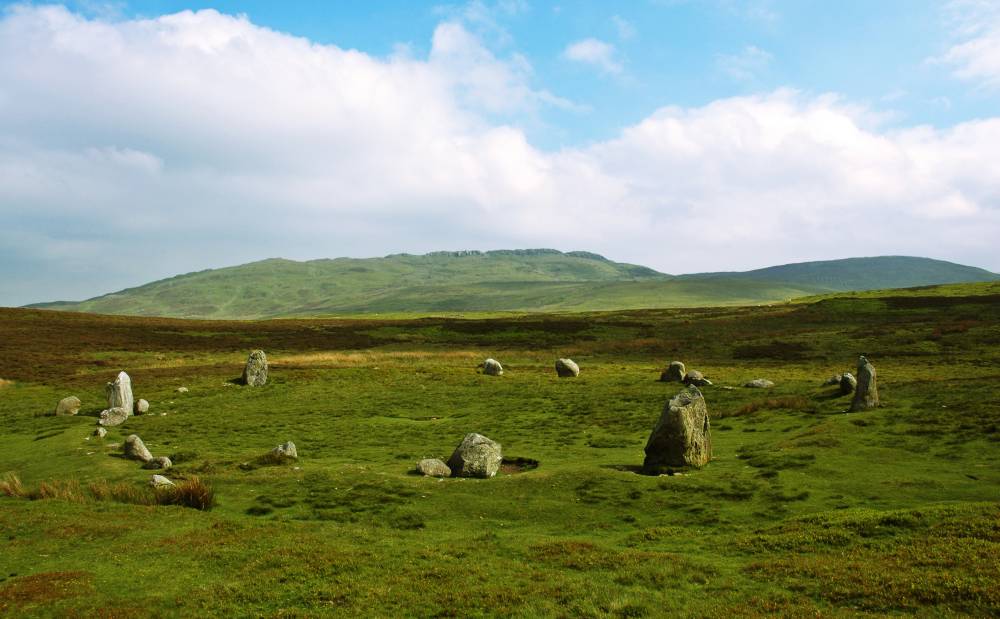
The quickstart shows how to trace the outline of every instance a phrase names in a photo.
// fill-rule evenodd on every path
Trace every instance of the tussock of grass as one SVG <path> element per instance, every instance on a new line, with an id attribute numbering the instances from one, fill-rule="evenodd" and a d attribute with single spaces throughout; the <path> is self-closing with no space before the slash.
<path id="1" fill-rule="evenodd" d="M 20 498 L 25 497 L 25 491 L 20 479 L 16 474 L 7 472 L 4 476 L 2 480 L 0 480 L 0 492 L 9 497 Z"/>
<path id="2" fill-rule="evenodd" d="M 43 481 L 34 489 L 25 488 L 18 476 L 8 472 L 0 482 L 0 492 L 9 497 L 31 500 L 55 500 L 81 503 L 88 501 L 106 501 L 138 505 L 178 505 L 204 511 L 211 509 L 215 504 L 215 494 L 213 489 L 197 477 L 177 482 L 175 486 L 155 488 L 119 482 L 115 483 L 104 480 L 89 483 L 85 492 L 77 480 L 59 480 Z"/>
<path id="3" fill-rule="evenodd" d="M 0 389 L 14 385 L 14 381 L 0 378 Z"/>

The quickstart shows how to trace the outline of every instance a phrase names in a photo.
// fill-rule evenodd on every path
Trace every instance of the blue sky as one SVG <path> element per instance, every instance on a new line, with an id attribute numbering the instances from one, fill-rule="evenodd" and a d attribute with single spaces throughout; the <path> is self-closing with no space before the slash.
<path id="1" fill-rule="evenodd" d="M 779 263 L 860 255 L 916 254 L 1000 269 L 995 240 L 1000 233 L 1000 55 L 1000 4 L 997 0 L 794 2 L 759 0 L 647 0 L 624 3 L 503 0 L 444 4 L 405 2 L 138 2 L 0 3 L 0 305 L 86 297 L 182 272 L 278 256 L 300 259 L 456 249 L 544 246 L 588 250 L 673 273 L 754 268 Z"/>

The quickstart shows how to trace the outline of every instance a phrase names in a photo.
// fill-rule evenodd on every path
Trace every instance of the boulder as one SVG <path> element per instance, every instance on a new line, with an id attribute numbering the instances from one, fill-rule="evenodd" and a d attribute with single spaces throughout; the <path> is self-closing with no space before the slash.
<path id="1" fill-rule="evenodd" d="M 573 360 L 565 358 L 561 358 L 556 361 L 555 366 L 558 377 L 575 377 L 579 376 L 580 368 Z"/>
<path id="2" fill-rule="evenodd" d="M 711 381 L 706 378 L 700 371 L 694 370 L 690 370 L 685 374 L 682 382 L 687 385 L 702 386 L 708 386 L 712 385 Z"/>
<path id="3" fill-rule="evenodd" d="M 476 433 L 468 433 L 447 462 L 453 476 L 462 477 L 490 478 L 496 475 L 502 461 L 502 445 L 486 437 Z"/>
<path id="4" fill-rule="evenodd" d="M 127 372 L 121 371 L 114 381 L 106 384 L 106 394 L 108 402 L 108 409 L 121 408 L 125 409 L 127 415 L 131 415 L 134 408 L 134 400 L 132 390 L 131 380 Z"/>
<path id="5" fill-rule="evenodd" d="M 165 456 L 155 457 L 143 464 L 143 469 L 160 469 L 165 470 L 172 467 L 171 459 Z"/>
<path id="6" fill-rule="evenodd" d="M 295 445 L 291 440 L 279 445 L 270 452 L 275 455 L 293 458 L 297 458 L 297 450 Z"/>
<path id="7" fill-rule="evenodd" d="M 867 360 L 865 356 L 860 356 L 858 363 L 858 373 L 854 397 L 850 409 L 852 412 L 874 408 L 879 406 L 879 398 L 877 389 L 876 372 L 874 366 Z"/>
<path id="8" fill-rule="evenodd" d="M 149 408 L 149 403 L 144 399 L 138 399 L 135 403 L 135 414 L 144 414 L 148 412 Z"/>
<path id="9" fill-rule="evenodd" d="M 429 458 L 418 461 L 417 468 L 418 471 L 425 476 L 438 477 L 451 477 L 451 469 L 442 460 L 434 458 L 434 459 Z"/>
<path id="10" fill-rule="evenodd" d="M 831 386 L 840 384 L 842 378 L 842 374 L 837 374 L 832 376 L 822 383 L 823 386 Z"/>
<path id="11" fill-rule="evenodd" d="M 651 474 L 659 474 L 669 467 L 702 466 L 711 459 L 711 441 L 709 415 L 703 395 L 695 386 L 688 386 L 666 404 L 656 425 L 650 435 L 645 448 L 644 471 Z"/>
<path id="12" fill-rule="evenodd" d="M 501 376 L 503 373 L 503 369 L 500 363 L 494 359 L 488 357 L 480 366 L 482 369 L 484 374 L 492 376 Z"/>
<path id="13" fill-rule="evenodd" d="M 175 485 L 172 481 L 167 478 L 163 476 L 158 474 L 153 474 L 150 481 L 150 486 L 157 488 L 172 487 Z"/>
<path id="14" fill-rule="evenodd" d="M 266 356 L 263 350 L 258 349 L 251 352 L 246 363 L 242 376 L 242 380 L 245 385 L 252 386 L 262 386 L 266 383 L 268 375 L 268 364 Z"/>
<path id="15" fill-rule="evenodd" d="M 184 393 L 188 393 L 189 389 L 184 386 L 180 386 L 182 387 L 178 387 L 175 391 L 182 394 Z"/>
<path id="16" fill-rule="evenodd" d="M 102 426 L 116 426 L 125 422 L 129 416 L 129 411 L 122 407 L 116 407 L 104 410 L 100 413 L 98 423 Z"/>
<path id="17" fill-rule="evenodd" d="M 80 399 L 75 396 L 70 396 L 60 400 L 54 410 L 54 414 L 58 416 L 65 416 L 76 415 L 79 411 L 81 404 Z"/>
<path id="18" fill-rule="evenodd" d="M 744 387 L 749 388 L 772 388 L 775 384 L 774 382 L 763 378 L 759 378 L 748 382 L 744 384 Z"/>
<path id="19" fill-rule="evenodd" d="M 125 440 L 123 448 L 124 452 L 126 458 L 131 459 L 139 460 L 146 463 L 154 459 L 151 453 L 138 435 L 133 434 L 128 436 Z"/>
<path id="20" fill-rule="evenodd" d="M 661 374 L 660 381 L 665 382 L 683 382 L 684 376 L 686 372 L 685 365 L 679 361 L 673 361 L 668 366 Z"/>
<path id="21" fill-rule="evenodd" d="M 107 430 L 103 427 L 98 427 L 93 433 L 93 435 L 99 438 L 104 438 L 107 434 Z"/>
<path id="22" fill-rule="evenodd" d="M 839 382 L 838 382 L 840 395 L 848 395 L 854 392 L 857 385 L 857 381 L 851 373 L 848 372 L 841 375 Z"/>

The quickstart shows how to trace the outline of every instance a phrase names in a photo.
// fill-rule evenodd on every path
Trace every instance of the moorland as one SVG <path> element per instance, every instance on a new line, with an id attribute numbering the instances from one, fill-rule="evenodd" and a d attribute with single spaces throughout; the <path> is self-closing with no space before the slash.
<path id="1" fill-rule="evenodd" d="M 15 616 L 699 616 L 991 616 L 1000 610 L 1000 284 L 983 283 L 814 297 L 802 302 L 754 306 L 492 316 L 217 321 L 99 315 L 26 309 L 0 309 L 0 476 L 21 489 L 0 494 L 0 613 Z M 682 387 L 657 380 L 664 365 L 677 358 L 715 383 L 703 389 L 712 421 L 713 460 L 705 467 L 659 476 L 640 475 L 644 443 L 666 401 Z M 491 479 L 434 479 L 413 474 L 417 459 L 448 456 L 467 432 L 479 432 L 501 443 L 506 456 L 537 462 L 537 467 L 511 467 Z M 121 442 L 135 432 L 155 454 L 172 457 L 171 479 L 198 479 L 215 493 L 212 509 L 138 504 L 151 473 L 121 457 Z M 107 383 L 123 368 L 151 410 L 111 429 L 103 440 L 92 435 Z M 865 354 L 878 370 L 881 408 L 848 414 L 849 398 L 822 384 L 829 375 L 853 369 L 859 354 Z M 264 348 L 272 364 L 267 385 L 252 388 L 236 384 L 248 353 Z M 260 456 L 288 439 L 298 446 L 298 460 L 270 462 Z M 573 357 L 582 369 L 575 379 L 557 379 L 552 364 L 557 357 Z M 50 416 L 56 402 L 71 394 L 84 402 L 77 416 Z M 505 364 L 503 377 L 484 376 L 475 367 L 489 355 Z M 772 389 L 745 389 L 744 382 L 761 377 L 775 381 Z M 101 492 L 111 486 L 135 492 Z"/>

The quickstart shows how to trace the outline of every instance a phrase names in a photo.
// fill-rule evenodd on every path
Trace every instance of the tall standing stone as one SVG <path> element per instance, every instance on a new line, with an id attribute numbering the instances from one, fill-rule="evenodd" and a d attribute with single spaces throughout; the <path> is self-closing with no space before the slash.
<path id="1" fill-rule="evenodd" d="M 660 381 L 665 382 L 682 382 L 684 378 L 686 371 L 684 363 L 680 361 L 672 361 L 669 365 L 661 374 Z"/>
<path id="2" fill-rule="evenodd" d="M 106 392 L 108 403 L 108 409 L 123 408 L 131 415 L 134 409 L 134 401 L 130 376 L 126 372 L 121 371 L 114 381 L 106 384 Z"/>
<path id="3" fill-rule="evenodd" d="M 852 411 L 859 411 L 874 408 L 879 406 L 879 398 L 877 389 L 876 372 L 874 366 L 867 360 L 865 356 L 860 356 L 858 361 L 857 378 L 857 383 L 855 389 L 855 394 L 850 409 Z"/>
<path id="4" fill-rule="evenodd" d="M 245 385 L 252 386 L 262 386 L 266 383 L 268 375 L 268 364 L 266 356 L 263 350 L 254 350 L 249 356 L 243 372 L 242 379 Z"/>
<path id="5" fill-rule="evenodd" d="M 709 417 L 704 397 L 697 387 L 690 385 L 667 403 L 646 444 L 643 470 L 648 473 L 657 474 L 669 467 L 702 466 L 711 459 L 711 441 Z"/>

